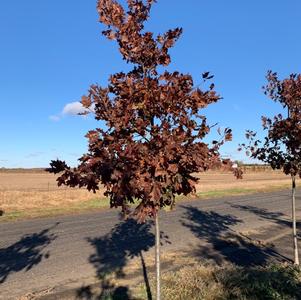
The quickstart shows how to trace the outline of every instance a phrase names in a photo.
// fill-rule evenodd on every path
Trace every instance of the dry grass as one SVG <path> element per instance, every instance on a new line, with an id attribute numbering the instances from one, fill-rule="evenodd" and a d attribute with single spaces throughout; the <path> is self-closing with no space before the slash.
<path id="1" fill-rule="evenodd" d="M 4 172 L 0 170 L 0 210 L 4 211 L 6 216 L 1 219 L 13 219 L 21 217 L 25 217 L 47 215 L 54 215 L 60 213 L 64 213 L 104 207 L 108 207 L 108 200 L 104 198 L 102 188 L 97 195 L 82 189 L 74 189 L 63 187 L 57 188 L 56 179 L 54 175 L 38 170 L 34 171 L 18 170 L 11 171 L 7 170 Z M 243 180 L 236 180 L 231 173 L 208 172 L 203 174 L 196 174 L 200 178 L 200 182 L 197 186 L 197 198 L 209 198 L 230 195 L 251 193 L 285 188 L 290 186 L 290 178 L 281 172 L 273 171 L 263 171 L 261 172 L 249 172 L 245 174 Z M 97 201 L 101 199 L 104 201 Z"/>
<path id="2" fill-rule="evenodd" d="M 262 267 L 261 266 L 244 268 L 231 265 L 216 266 L 218 265 L 203 265 L 199 263 L 184 267 L 177 271 L 167 272 L 162 275 L 162 299 L 184 300 L 185 299 L 194 300 L 265 300 L 271 299 L 288 300 L 294 300 L 301 299 L 301 272 L 299 268 L 288 265 L 273 265 Z M 134 295 L 133 299 L 147 299 L 145 289 L 142 283 L 140 289 L 134 289 Z M 151 289 L 155 291 L 155 279 L 151 278 Z"/>
<path id="3" fill-rule="evenodd" d="M 193 257 L 187 256 L 182 253 L 163 253 L 161 259 L 162 265 L 165 265 L 161 278 L 161 293 L 162 299 L 183 300 L 273 300 L 294 300 L 301 299 L 301 272 L 300 268 L 287 264 L 247 267 L 241 267 L 227 263 L 219 265 L 201 262 Z M 99 295 L 106 295 L 102 299 L 120 299 L 143 300 L 149 299 L 148 292 L 152 293 L 152 299 L 155 299 L 155 292 L 156 290 L 155 281 L 154 258 L 149 254 L 145 253 L 144 260 L 147 270 L 147 279 L 142 274 L 142 267 L 140 258 L 136 257 L 128 261 L 122 272 L 126 276 L 121 276 L 116 273 L 107 274 L 94 284 L 84 289 L 92 296 L 84 299 L 100 299 Z M 124 293 L 119 294 L 115 292 L 122 287 L 127 290 L 126 298 Z M 146 279 L 149 284 L 149 287 L 146 283 Z"/>
<path id="4" fill-rule="evenodd" d="M 25 210 L 45 208 L 54 208 L 67 207 L 95 199 L 99 196 L 84 189 L 58 187 L 56 183 L 56 177 L 53 175 L 45 172 L 37 173 L 18 173 L 20 172 L 4 173 L 0 173 L 0 207 L 5 211 Z M 104 194 L 100 192 L 100 196 L 102 199 Z"/>

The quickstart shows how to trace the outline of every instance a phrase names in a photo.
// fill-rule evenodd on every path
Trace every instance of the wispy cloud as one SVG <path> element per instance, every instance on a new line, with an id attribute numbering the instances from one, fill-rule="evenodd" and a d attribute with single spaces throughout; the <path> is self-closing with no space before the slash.
<path id="1" fill-rule="evenodd" d="M 49 119 L 52 121 L 56 122 L 60 120 L 60 117 L 57 115 L 52 115 L 48 117 L 50 118 Z"/>
<path id="2" fill-rule="evenodd" d="M 40 156 L 44 154 L 44 152 L 34 152 L 33 153 L 29 153 L 27 156 L 26 154 L 26 158 L 35 158 Z"/>
<path id="3" fill-rule="evenodd" d="M 70 156 L 74 157 L 78 157 L 82 156 L 78 153 L 72 152 L 67 154 Z"/>
<path id="4" fill-rule="evenodd" d="M 76 116 L 82 113 L 84 113 L 89 110 L 83 106 L 79 101 L 77 101 L 75 102 L 67 103 L 59 114 L 49 116 L 49 119 L 52 121 L 56 122 L 60 120 L 65 116 L 69 115 L 70 116 Z M 93 111 L 93 108 L 91 108 L 91 111 Z"/>

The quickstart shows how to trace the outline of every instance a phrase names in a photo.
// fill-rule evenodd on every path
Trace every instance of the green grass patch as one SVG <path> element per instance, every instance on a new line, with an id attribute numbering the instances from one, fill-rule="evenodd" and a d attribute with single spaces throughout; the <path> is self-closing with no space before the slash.
<path id="1" fill-rule="evenodd" d="M 189 200 L 208 199 L 221 198 L 227 196 L 233 196 L 246 195 L 258 193 L 271 192 L 288 189 L 290 187 L 287 185 L 283 185 L 279 186 L 271 186 L 267 188 L 263 189 L 249 188 L 235 188 L 220 190 L 215 190 L 203 192 L 199 192 L 193 195 L 183 196 L 177 196 L 176 199 L 178 201 Z"/>
<path id="2" fill-rule="evenodd" d="M 0 218 L 0 222 L 15 221 L 22 219 L 27 219 L 45 217 L 50 217 L 54 216 L 65 215 L 90 211 L 109 208 L 109 199 L 105 198 L 98 199 L 94 198 L 87 201 L 85 201 L 68 206 L 58 207 L 48 207 L 36 209 L 26 210 L 22 210 L 8 212 L 4 212 Z"/>
<path id="3" fill-rule="evenodd" d="M 105 208 L 109 208 L 110 206 L 109 200 L 108 198 L 104 198 L 98 199 L 100 198 L 95 198 L 93 199 L 88 200 L 90 201 L 86 201 L 79 203 L 75 206 L 73 207 L 76 209 L 92 209 Z"/>
<path id="4" fill-rule="evenodd" d="M 240 195 L 244 194 L 255 193 L 259 191 L 255 189 L 241 188 L 233 188 L 231 189 L 219 190 L 204 192 L 197 193 L 197 197 L 200 198 L 214 198 L 226 196 L 231 195 Z"/>
<path id="5" fill-rule="evenodd" d="M 233 189 L 216 190 L 201 192 L 194 194 L 186 196 L 177 196 L 176 198 L 176 202 L 193 200 L 208 199 L 221 198 L 225 196 L 235 196 L 258 193 L 257 192 L 259 191 L 256 189 L 244 188 L 231 188 Z"/>
<path id="6" fill-rule="evenodd" d="M 0 220 L 7 221 L 13 221 L 17 219 L 24 218 L 24 212 L 20 211 L 11 211 L 13 212 L 4 213 L 0 218 Z"/>

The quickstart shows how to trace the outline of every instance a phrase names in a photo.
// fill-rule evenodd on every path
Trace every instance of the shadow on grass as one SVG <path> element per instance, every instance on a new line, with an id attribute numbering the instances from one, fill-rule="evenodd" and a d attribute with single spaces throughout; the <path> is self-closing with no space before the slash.
<path id="1" fill-rule="evenodd" d="M 112 229 L 110 233 L 100 238 L 88 239 L 88 241 L 95 249 L 95 254 L 91 255 L 89 261 L 95 267 L 97 276 L 101 281 L 100 291 L 98 295 L 95 294 L 90 287 L 82 287 L 78 292 L 78 298 L 83 299 L 125 299 L 123 300 L 132 299 L 128 287 L 124 286 L 116 286 L 112 280 L 112 274 L 117 279 L 125 277 L 124 269 L 129 259 L 136 257 L 140 258 L 145 285 L 148 299 L 152 299 L 152 296 L 145 263 L 143 255 L 143 251 L 147 251 L 155 244 L 155 236 L 151 231 L 153 226 L 153 222 L 148 222 L 144 224 L 138 224 L 134 219 L 129 219 L 118 224 Z M 162 238 L 169 238 L 161 233 Z"/>
<path id="2" fill-rule="evenodd" d="M 58 222 L 57 224 L 49 228 L 33 234 L 28 235 L 24 235 L 20 240 L 8 247 L 0 249 L 0 283 L 4 283 L 10 274 L 22 271 L 24 270 L 27 271 L 31 270 L 34 266 L 38 265 L 43 259 L 47 259 L 50 255 L 49 252 L 45 252 L 46 247 L 57 237 L 55 235 L 50 233 L 52 229 L 58 225 Z"/>
<path id="3" fill-rule="evenodd" d="M 128 287 L 123 286 L 119 286 L 117 287 L 108 280 L 103 280 L 101 288 L 103 290 L 98 294 L 99 293 L 93 291 L 89 286 L 83 287 L 77 291 L 77 299 L 87 299 L 112 300 L 128 300 L 132 299 Z"/>
<path id="4" fill-rule="evenodd" d="M 232 215 L 224 215 L 211 211 L 203 211 L 197 208 L 190 206 L 183 206 L 186 210 L 182 220 L 182 224 L 190 229 L 196 237 L 205 242 L 207 245 L 198 247 L 194 254 L 203 258 L 209 259 L 219 264 L 221 264 L 226 261 L 233 263 L 239 266 L 244 266 L 265 265 L 269 260 L 285 261 L 289 261 L 289 259 L 279 254 L 272 245 L 265 245 L 235 232 L 232 228 L 233 226 L 243 222 L 243 221 Z"/>

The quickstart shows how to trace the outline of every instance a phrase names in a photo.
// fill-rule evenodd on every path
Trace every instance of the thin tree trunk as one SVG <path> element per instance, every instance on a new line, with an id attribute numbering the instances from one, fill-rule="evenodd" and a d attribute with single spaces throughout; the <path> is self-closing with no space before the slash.
<path id="1" fill-rule="evenodd" d="M 299 261 L 298 246 L 297 234 L 296 225 L 296 209 L 295 196 L 296 184 L 295 180 L 295 176 L 292 176 L 292 209 L 293 235 L 294 254 L 294 263 L 295 265 L 299 265 Z"/>
<path id="2" fill-rule="evenodd" d="M 160 260 L 160 235 L 159 216 L 159 212 L 156 213 L 155 222 L 155 237 L 156 241 L 155 246 L 155 251 L 156 269 L 156 299 L 159 300 L 161 299 L 161 279 Z"/>

